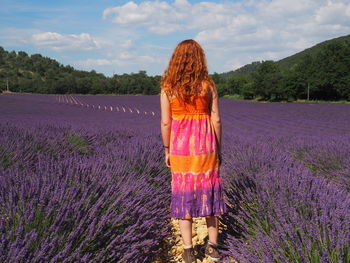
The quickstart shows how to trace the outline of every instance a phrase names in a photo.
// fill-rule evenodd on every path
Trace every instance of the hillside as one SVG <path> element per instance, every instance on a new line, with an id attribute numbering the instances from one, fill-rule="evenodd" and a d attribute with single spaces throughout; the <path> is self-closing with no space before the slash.
<path id="1" fill-rule="evenodd" d="M 300 63 L 302 59 L 305 55 L 309 55 L 313 56 L 319 52 L 327 45 L 333 43 L 342 43 L 350 41 L 350 35 L 346 35 L 348 36 L 344 36 L 324 41 L 302 51 L 288 57 L 282 59 L 278 61 L 275 61 L 276 63 L 282 71 L 286 71 L 294 68 Z M 225 79 L 233 76 L 242 75 L 249 75 L 257 71 L 258 66 L 262 62 L 255 61 L 233 71 L 225 72 L 219 75 Z"/>
<path id="2" fill-rule="evenodd" d="M 224 73 L 219 74 L 222 78 L 226 79 L 233 76 L 244 75 L 248 75 L 252 74 L 252 73 L 257 71 L 258 67 L 261 63 L 260 61 L 257 61 L 253 62 L 237 69 L 234 71 L 232 71 Z"/>
<path id="3" fill-rule="evenodd" d="M 350 35 L 346 35 L 348 36 L 344 36 L 324 41 L 304 50 L 293 55 L 277 61 L 277 63 L 281 69 L 282 70 L 286 70 L 295 68 L 300 62 L 305 55 L 309 55 L 313 56 L 317 54 L 319 52 L 327 45 L 333 43 L 340 43 L 340 44 L 345 42 L 350 41 Z"/>

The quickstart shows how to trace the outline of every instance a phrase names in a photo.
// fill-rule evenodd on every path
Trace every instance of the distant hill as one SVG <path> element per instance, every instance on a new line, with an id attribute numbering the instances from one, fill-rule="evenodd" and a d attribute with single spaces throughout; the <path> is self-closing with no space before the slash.
<path id="1" fill-rule="evenodd" d="M 237 69 L 234 71 L 232 71 L 224 73 L 219 74 L 221 77 L 225 79 L 231 77 L 231 76 L 242 75 L 249 75 L 256 71 L 257 71 L 258 66 L 262 63 L 260 61 L 257 61 L 253 62 Z"/>
<path id="2" fill-rule="evenodd" d="M 331 43 L 342 43 L 350 40 L 350 35 L 346 35 L 348 36 L 344 36 L 324 41 L 302 51 L 278 61 L 275 61 L 282 71 L 286 71 L 295 67 L 299 64 L 304 56 L 308 54 L 312 56 L 319 52 L 321 50 L 327 45 Z M 241 75 L 249 75 L 257 71 L 258 66 L 262 63 L 260 61 L 256 61 L 235 70 L 219 74 L 222 78 L 226 79 L 232 76 Z"/>
<path id="3" fill-rule="evenodd" d="M 342 43 L 348 41 L 350 41 L 350 35 L 346 35 L 348 36 L 344 36 L 324 41 L 304 50 L 293 55 L 277 61 L 277 64 L 280 66 L 281 70 L 286 70 L 294 68 L 297 64 L 301 61 L 302 57 L 308 54 L 312 56 L 319 52 L 320 51 L 327 45 L 331 43 Z"/>

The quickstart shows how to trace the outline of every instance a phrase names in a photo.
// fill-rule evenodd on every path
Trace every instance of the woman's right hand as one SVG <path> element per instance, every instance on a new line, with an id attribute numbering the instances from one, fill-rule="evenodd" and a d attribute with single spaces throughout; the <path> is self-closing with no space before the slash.
<path id="1" fill-rule="evenodd" d="M 170 157 L 169 153 L 165 153 L 165 162 L 166 166 L 170 168 Z"/>

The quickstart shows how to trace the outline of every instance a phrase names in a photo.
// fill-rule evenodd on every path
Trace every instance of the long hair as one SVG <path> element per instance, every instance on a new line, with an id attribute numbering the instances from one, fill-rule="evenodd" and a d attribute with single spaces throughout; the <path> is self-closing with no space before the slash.
<path id="1" fill-rule="evenodd" d="M 196 41 L 189 39 L 181 42 L 176 46 L 168 65 L 161 79 L 161 87 L 168 96 L 173 96 L 182 98 L 185 102 L 189 103 L 193 102 L 189 97 L 196 96 L 202 93 L 202 82 L 206 80 L 205 90 L 210 85 L 214 85 L 213 81 L 208 74 L 207 63 L 204 51 L 200 45 Z"/>

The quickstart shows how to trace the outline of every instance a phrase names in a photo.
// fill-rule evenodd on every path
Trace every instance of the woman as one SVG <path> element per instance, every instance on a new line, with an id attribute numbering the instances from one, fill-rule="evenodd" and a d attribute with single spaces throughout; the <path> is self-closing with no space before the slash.
<path id="1" fill-rule="evenodd" d="M 186 263 L 196 262 L 192 242 L 192 217 L 205 217 L 209 234 L 209 239 L 204 252 L 214 261 L 220 260 L 217 248 L 219 216 L 226 212 L 227 208 L 224 201 L 219 168 L 221 164 L 221 125 L 217 91 L 214 83 L 208 74 L 207 64 L 204 52 L 200 45 L 195 40 L 184 40 L 176 46 L 168 65 L 161 79 L 161 94 L 160 98 L 161 110 L 161 130 L 165 153 L 165 163 L 171 170 L 172 180 L 171 217 L 178 218 L 184 251 L 182 257 Z"/>

